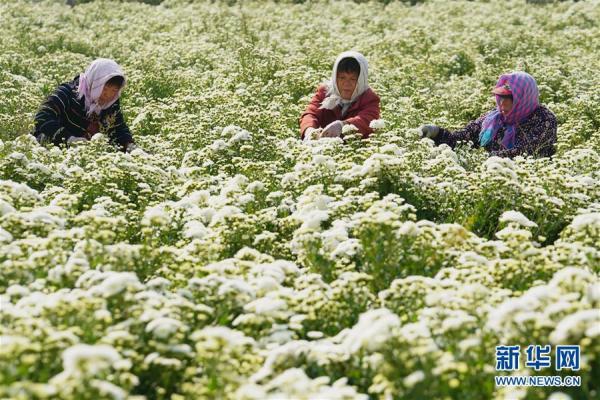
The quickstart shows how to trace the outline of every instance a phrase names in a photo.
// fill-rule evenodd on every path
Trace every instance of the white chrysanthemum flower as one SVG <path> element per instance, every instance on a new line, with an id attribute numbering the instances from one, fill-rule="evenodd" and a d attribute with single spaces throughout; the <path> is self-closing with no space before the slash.
<path id="1" fill-rule="evenodd" d="M 253 202 L 255 200 L 255 196 L 251 193 L 247 193 L 237 197 L 237 199 L 236 200 L 239 205 L 244 206 L 249 203 Z"/>
<path id="2" fill-rule="evenodd" d="M 79 166 L 75 165 L 76 166 L 70 166 L 65 172 L 66 175 L 70 177 L 77 177 L 82 175 L 85 173 L 84 169 Z"/>
<path id="3" fill-rule="evenodd" d="M 11 297 L 22 297 L 27 295 L 31 292 L 30 291 L 27 287 L 22 286 L 22 285 L 15 284 L 10 286 L 6 289 L 6 294 Z"/>
<path id="4" fill-rule="evenodd" d="M 146 285 L 149 288 L 156 290 L 164 290 L 170 287 L 171 283 L 172 282 L 163 277 L 157 277 L 147 282 Z"/>
<path id="5" fill-rule="evenodd" d="M 305 230 L 316 230 L 320 229 L 321 223 L 325 221 L 330 217 L 327 211 L 319 210 L 310 210 L 310 211 L 302 213 L 302 218 L 303 222 L 300 229 Z"/>
<path id="6" fill-rule="evenodd" d="M 588 301 L 592 304 L 596 303 L 600 304 L 600 282 L 599 282 L 592 284 L 588 287 L 587 296 Z"/>
<path id="7" fill-rule="evenodd" d="M 2 350 L 1 348 L 2 353 L 7 352 L 15 351 L 20 348 L 26 348 L 31 345 L 31 341 L 28 337 L 13 335 L 0 335 L 0 342 L 2 345 Z"/>
<path id="8" fill-rule="evenodd" d="M 572 400 L 571 396 L 567 395 L 566 393 L 560 392 L 554 392 L 546 399 L 549 400 Z"/>
<path id="9" fill-rule="evenodd" d="M 160 206 L 156 206 L 148 209 L 144 212 L 144 215 L 142 221 L 142 225 L 166 225 L 170 224 L 171 220 L 169 213 L 165 211 L 164 207 Z"/>
<path id="10" fill-rule="evenodd" d="M 513 227 L 509 226 L 497 232 L 496 232 L 495 236 L 500 239 L 505 240 L 511 237 L 516 237 L 529 240 L 531 237 L 531 232 L 527 230 L 523 229 L 516 229 Z"/>
<path id="11" fill-rule="evenodd" d="M 585 230 L 588 226 L 590 227 L 595 226 L 600 227 L 600 213 L 587 213 L 581 214 L 576 216 L 571 223 L 571 227 L 576 231 L 580 231 Z"/>
<path id="12" fill-rule="evenodd" d="M 226 138 L 229 137 L 229 144 L 237 143 L 237 142 L 250 140 L 252 136 L 250 132 L 240 127 L 234 125 L 230 125 L 225 127 L 222 132 L 222 136 Z"/>
<path id="13" fill-rule="evenodd" d="M 47 175 L 51 175 L 52 173 L 50 169 L 46 166 L 40 163 L 36 162 L 32 162 L 29 164 L 29 168 L 36 171 L 36 172 Z"/>
<path id="14" fill-rule="evenodd" d="M 498 220 L 501 222 L 513 222 L 525 227 L 537 227 L 537 224 L 531 221 L 520 212 L 516 211 L 505 211 Z"/>
<path id="15" fill-rule="evenodd" d="M 393 329 L 400 327 L 401 323 L 399 317 L 388 309 L 382 308 L 370 310 L 360 315 L 358 323 L 348 331 L 343 333 L 343 338 L 342 345 L 349 353 L 354 353 L 363 348 L 369 351 L 375 351 L 393 335 Z"/>
<path id="16" fill-rule="evenodd" d="M 105 309 L 99 309 L 94 312 L 94 318 L 99 321 L 106 321 L 110 320 L 111 316 L 111 312 Z"/>
<path id="17" fill-rule="evenodd" d="M 335 220 L 331 228 L 323 232 L 321 236 L 324 251 L 331 252 L 335 250 L 339 243 L 346 241 L 348 238 L 347 223 L 340 220 Z"/>
<path id="18" fill-rule="evenodd" d="M 27 213 L 23 213 L 23 216 L 28 220 L 34 223 L 39 223 L 64 227 L 66 223 L 64 219 L 54 215 L 50 213 L 58 211 L 50 206 L 46 207 L 35 209 Z"/>
<path id="19" fill-rule="evenodd" d="M 81 271 L 81 272 L 86 271 L 90 269 L 89 261 L 87 259 L 84 254 L 78 253 L 73 253 L 69 258 L 65 264 L 64 269 L 65 274 L 69 275 L 73 273 Z"/>
<path id="20" fill-rule="evenodd" d="M 385 127 L 385 120 L 381 119 L 375 119 L 370 122 L 369 127 L 372 129 L 381 129 Z"/>
<path id="21" fill-rule="evenodd" d="M 287 309 L 287 303 L 280 299 L 265 297 L 254 300 L 244 306 L 244 311 L 255 313 L 255 314 L 270 315 L 275 312 Z"/>
<path id="22" fill-rule="evenodd" d="M 339 243 L 335 249 L 331 254 L 331 257 L 335 258 L 352 257 L 356 255 L 361 249 L 360 240 L 352 238 Z"/>
<path id="23" fill-rule="evenodd" d="M 210 196 L 210 191 L 206 190 L 198 190 L 189 194 L 185 197 L 190 203 L 200 205 L 200 204 L 204 204 L 209 200 Z M 184 199 L 185 198 L 180 199 L 183 201 Z"/>
<path id="24" fill-rule="evenodd" d="M 0 181 L 4 185 L 9 188 L 11 193 L 11 197 L 15 198 L 19 198 L 37 200 L 41 200 L 41 198 L 38 191 L 29 187 L 26 184 L 18 183 L 11 181 Z"/>
<path id="25" fill-rule="evenodd" d="M 97 389 L 100 394 L 106 396 L 106 398 L 110 398 L 114 400 L 123 400 L 127 398 L 127 392 L 123 389 L 107 381 L 94 379 L 89 383 L 93 388 Z"/>
<path id="26" fill-rule="evenodd" d="M 0 228 L 0 243 L 9 243 L 13 241 L 13 236 L 7 231 L 1 227 Z"/>
<path id="27" fill-rule="evenodd" d="M 5 215 L 16 211 L 14 207 L 11 204 L 6 201 L 2 199 L 0 199 L 0 217 Z"/>
<path id="28" fill-rule="evenodd" d="M 6 157 L 16 162 L 22 161 L 26 161 L 27 160 L 26 156 L 22 153 L 18 152 L 13 152 Z"/>
<path id="29" fill-rule="evenodd" d="M 130 272 L 115 272 L 111 271 L 103 274 L 103 279 L 100 284 L 91 288 L 90 290 L 92 294 L 98 294 L 104 297 L 110 297 L 120 293 L 130 287 L 134 288 L 136 290 L 143 288 L 136 275 Z"/>
<path id="30" fill-rule="evenodd" d="M 342 129 L 342 133 L 346 135 L 352 132 L 357 132 L 358 130 L 358 129 L 355 125 L 351 124 L 344 124 L 344 125 Z"/>
<path id="31" fill-rule="evenodd" d="M 201 221 L 192 220 L 185 223 L 184 228 L 183 237 L 190 239 L 202 239 L 206 237 L 211 231 L 203 225 Z"/>
<path id="32" fill-rule="evenodd" d="M 555 329 L 549 336 L 550 340 L 553 344 L 562 344 L 569 343 L 580 340 L 583 337 L 588 335 L 587 329 L 600 326 L 600 311 L 597 309 L 590 309 L 588 310 L 582 310 L 567 316 L 559 322 Z M 600 334 L 597 328 L 596 330 L 589 333 Z"/>
<path id="33" fill-rule="evenodd" d="M 105 135 L 100 132 L 98 132 L 92 136 L 91 141 L 102 141 L 107 139 L 106 135 Z"/>
<path id="34" fill-rule="evenodd" d="M 360 173 L 361 176 L 374 176 L 378 174 L 386 165 L 386 163 L 392 163 L 398 159 L 397 157 L 388 154 L 374 153 L 364 162 L 361 168 Z"/>
<path id="35" fill-rule="evenodd" d="M 315 165 L 323 165 L 333 159 L 329 156 L 326 156 L 321 154 L 317 154 L 313 156 L 312 163 Z"/>
<path id="36" fill-rule="evenodd" d="M 407 221 L 403 223 L 402 224 L 398 230 L 398 233 L 403 236 L 416 237 L 421 233 L 421 230 L 417 224 L 412 221 Z"/>
<path id="37" fill-rule="evenodd" d="M 248 185 L 246 189 L 247 191 L 252 193 L 257 192 L 263 191 L 265 188 L 265 186 L 263 182 L 259 181 L 254 181 L 249 184 Z"/>
<path id="38" fill-rule="evenodd" d="M 307 333 L 307 337 L 308 337 L 311 339 L 320 339 L 324 337 L 324 333 L 319 331 L 310 331 Z"/>
<path id="39" fill-rule="evenodd" d="M 286 194 L 281 191 L 276 191 L 269 193 L 266 198 L 267 201 L 274 201 L 284 197 L 285 195 Z"/>
<path id="40" fill-rule="evenodd" d="M 211 222 L 213 218 L 216 213 L 216 210 L 212 207 L 206 207 L 197 211 L 197 215 L 201 218 L 205 225 L 209 225 Z"/>
<path id="41" fill-rule="evenodd" d="M 228 146 L 227 142 L 221 139 L 217 139 L 210 145 L 208 147 L 215 152 L 226 149 Z"/>
<path id="42" fill-rule="evenodd" d="M 424 380 L 425 378 L 425 374 L 422 370 L 418 370 L 405 377 L 403 380 L 404 385 L 408 388 L 412 388 L 413 387 L 418 383 Z"/>
<path id="43" fill-rule="evenodd" d="M 252 136 L 250 132 L 245 130 L 241 130 L 231 137 L 230 142 L 231 143 L 236 143 L 242 141 L 246 141 L 250 140 Z"/>
<path id="44" fill-rule="evenodd" d="M 77 344 L 66 349 L 62 354 L 63 362 L 63 369 L 67 374 L 76 375 L 87 372 L 93 375 L 102 370 L 109 368 L 112 364 L 121 359 L 120 354 L 111 346 L 102 344 L 100 345 Z"/>
<path id="45" fill-rule="evenodd" d="M 172 318 L 162 317 L 153 320 L 146 325 L 145 332 L 152 333 L 154 337 L 160 339 L 164 339 L 168 337 L 174 333 L 183 326 L 182 322 L 178 320 Z"/>
<path id="46" fill-rule="evenodd" d="M 197 342 L 197 347 L 207 345 L 209 341 L 216 341 L 224 342 L 226 346 L 233 347 L 242 347 L 248 345 L 254 345 L 255 343 L 254 339 L 246 336 L 241 332 L 222 326 L 218 326 L 216 327 L 207 327 L 195 332 L 191 335 L 191 339 Z"/>
<path id="47" fill-rule="evenodd" d="M 393 143 L 388 143 L 380 148 L 379 152 L 386 154 L 391 154 L 397 156 L 401 155 L 405 152 L 403 149 L 399 148 L 397 144 Z"/>
<path id="48" fill-rule="evenodd" d="M 497 173 L 501 175 L 506 176 L 513 180 L 518 180 L 518 176 L 514 170 L 514 162 L 507 158 L 492 156 L 487 159 L 484 163 L 488 173 Z"/>
<path id="49" fill-rule="evenodd" d="M 216 212 L 212 218 L 210 225 L 211 227 L 225 221 L 226 219 L 234 216 L 244 214 L 238 207 L 232 206 L 225 206 Z"/>

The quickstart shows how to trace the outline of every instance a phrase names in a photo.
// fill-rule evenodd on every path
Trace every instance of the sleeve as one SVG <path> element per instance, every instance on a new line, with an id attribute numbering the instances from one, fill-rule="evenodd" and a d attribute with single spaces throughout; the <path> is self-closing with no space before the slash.
<path id="1" fill-rule="evenodd" d="M 55 92 L 48 97 L 41 106 L 34 118 L 35 125 L 34 136 L 41 143 L 51 142 L 56 145 L 66 142 L 67 138 L 73 134 L 66 130 L 65 121 L 67 110 L 70 104 L 69 97 L 60 86 Z"/>
<path id="2" fill-rule="evenodd" d="M 320 109 L 321 104 L 325 97 L 326 93 L 326 89 L 324 85 L 321 85 L 313 96 L 311 100 L 306 109 L 300 118 L 300 131 L 301 139 L 304 139 L 304 131 L 309 127 L 318 128 L 320 125 L 321 110 Z"/>
<path id="3" fill-rule="evenodd" d="M 363 138 L 367 138 L 373 131 L 369 126 L 371 122 L 375 119 L 379 119 L 380 115 L 380 99 L 374 92 L 373 94 L 362 108 L 358 115 L 344 120 L 345 124 L 351 124 L 357 127 L 358 131 L 363 135 Z"/>
<path id="4" fill-rule="evenodd" d="M 554 145 L 557 140 L 557 124 L 556 117 L 549 110 L 545 110 L 537 121 L 532 121 L 532 126 L 525 135 L 526 141 L 519 146 L 510 149 L 494 151 L 490 154 L 501 157 L 513 157 L 519 155 L 528 155 L 536 157 L 548 157 L 554 154 Z"/>
<path id="5" fill-rule="evenodd" d="M 124 119 L 120 105 L 119 100 L 115 104 L 115 123 L 114 127 L 113 136 L 110 140 L 124 148 L 130 143 L 134 142 L 132 135 Z"/>
<path id="6" fill-rule="evenodd" d="M 440 132 L 434 140 L 435 145 L 446 144 L 453 148 L 461 141 L 471 141 L 475 147 L 479 147 L 479 135 L 486 113 L 477 119 L 468 123 L 464 128 L 454 131 L 450 131 L 440 127 Z"/>

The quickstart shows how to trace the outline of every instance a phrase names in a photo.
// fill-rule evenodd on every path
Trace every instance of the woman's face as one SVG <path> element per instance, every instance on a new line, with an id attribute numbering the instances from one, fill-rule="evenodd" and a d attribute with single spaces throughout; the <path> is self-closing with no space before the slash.
<path id="1" fill-rule="evenodd" d="M 512 96 L 498 96 L 498 100 L 500 109 L 500 111 L 504 117 L 505 116 L 509 114 L 513 107 L 513 100 Z"/>
<path id="2" fill-rule="evenodd" d="M 358 78 L 358 74 L 354 72 L 338 72 L 336 78 L 336 83 L 342 99 L 347 100 L 351 100 L 352 96 L 357 85 Z"/>
<path id="3" fill-rule="evenodd" d="M 120 87 L 116 85 L 104 85 L 103 91 L 102 92 L 99 98 L 98 103 L 101 105 L 103 105 L 114 99 L 117 94 L 119 93 Z"/>

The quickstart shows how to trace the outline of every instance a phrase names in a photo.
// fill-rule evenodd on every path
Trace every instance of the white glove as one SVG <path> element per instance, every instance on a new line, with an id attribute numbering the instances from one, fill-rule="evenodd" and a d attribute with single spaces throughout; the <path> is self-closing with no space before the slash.
<path id="1" fill-rule="evenodd" d="M 135 143 L 131 142 L 129 143 L 128 143 L 125 149 L 125 150 L 127 153 L 131 153 L 134 150 L 138 148 L 138 147 Z"/>
<path id="2" fill-rule="evenodd" d="M 67 140 L 67 144 L 72 145 L 75 143 L 83 142 L 87 142 L 88 140 L 85 138 L 84 137 L 70 136 Z"/>
<path id="3" fill-rule="evenodd" d="M 323 130 L 321 137 L 340 137 L 342 133 L 342 131 L 344 124 L 341 120 L 336 120 L 325 127 Z"/>

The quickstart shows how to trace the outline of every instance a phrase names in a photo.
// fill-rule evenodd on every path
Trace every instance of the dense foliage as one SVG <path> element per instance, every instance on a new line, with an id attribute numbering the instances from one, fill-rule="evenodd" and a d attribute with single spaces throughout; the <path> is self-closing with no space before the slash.
<path id="1" fill-rule="evenodd" d="M 600 60 L 600 4 L 597 0 L 538 5 L 517 1 L 496 2 L 430 1 L 411 6 L 406 2 L 194 2 L 167 0 L 158 5 L 99 1 L 68 7 L 62 1 L 32 2 L 5 0 L 0 5 L 0 386 L 1 398 L 119 399 L 141 397 L 156 399 L 379 398 L 383 399 L 596 398 L 600 396 Z M 420 138 L 417 126 L 428 122 L 455 129 L 494 107 L 490 91 L 501 72 L 523 69 L 537 78 L 542 100 L 559 118 L 557 154 L 551 159 L 499 159 L 466 145 L 454 150 Z M 97 57 L 115 58 L 129 75 L 121 104 L 140 149 L 128 155 L 114 150 L 102 135 L 73 148 L 40 147 L 28 133 L 38 104 L 60 83 L 71 79 Z M 361 51 L 370 61 L 370 83 L 382 99 L 382 120 L 371 140 L 329 139 L 307 143 L 298 141 L 298 118 L 318 83 L 327 78 L 336 55 L 347 48 Z M 581 345 L 581 388 L 495 388 L 495 345 Z M 534 375 L 569 375 L 569 371 L 529 370 Z"/>

